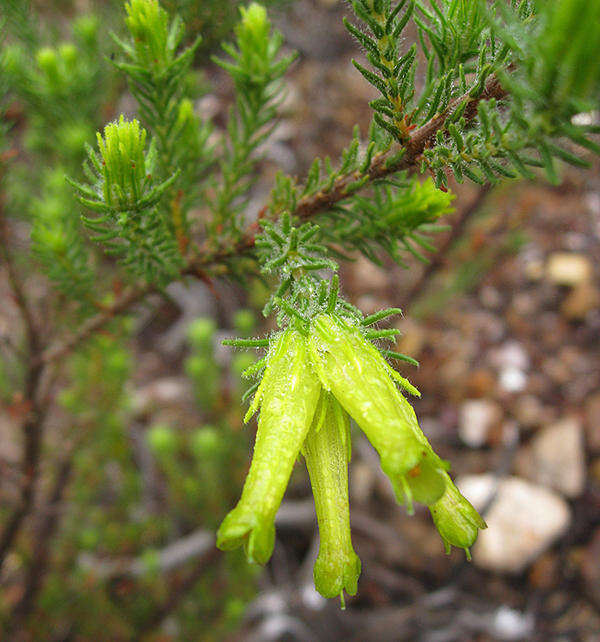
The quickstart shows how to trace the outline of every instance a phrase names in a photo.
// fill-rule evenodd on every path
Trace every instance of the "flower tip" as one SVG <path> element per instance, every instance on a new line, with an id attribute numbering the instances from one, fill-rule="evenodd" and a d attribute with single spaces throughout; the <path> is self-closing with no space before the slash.
<path id="1" fill-rule="evenodd" d="M 361 561 L 351 548 L 350 553 L 340 555 L 339 551 L 332 551 L 328 553 L 320 552 L 315 564 L 313 573 L 316 590 L 324 597 L 329 598 L 340 596 L 343 604 L 343 597 L 344 591 L 352 596 L 356 594 L 358 581 L 361 571 Z"/>
<path id="2" fill-rule="evenodd" d="M 242 545 L 244 539 L 247 535 L 254 525 L 250 519 L 246 521 L 239 519 L 235 509 L 226 516 L 218 530 L 216 544 L 217 548 L 224 551 L 232 550 Z"/>
<path id="3" fill-rule="evenodd" d="M 445 493 L 439 500 L 429 507 L 435 524 L 443 540 L 447 551 L 450 545 L 466 550 L 467 559 L 471 559 L 469 548 L 475 543 L 479 531 L 487 527 L 485 522 L 476 510 L 470 503 L 458 490 L 448 475 Z"/>
<path id="4" fill-rule="evenodd" d="M 438 501 L 444 493 L 446 486 L 444 469 L 439 466 L 437 460 L 432 461 L 426 455 L 423 460 L 403 475 L 395 475 L 391 477 L 396 498 L 399 504 L 406 505 L 409 516 L 414 514 L 413 502 L 418 502 L 426 505 L 430 505 Z"/>
<path id="5" fill-rule="evenodd" d="M 457 548 L 462 548 L 465 552 L 466 561 L 471 562 L 472 560 L 472 555 L 469 546 L 457 546 Z M 452 544 L 443 538 L 443 542 L 446 556 L 450 556 L 452 548 Z"/>
<path id="6" fill-rule="evenodd" d="M 228 514 L 218 530 L 216 546 L 221 550 L 226 551 L 235 549 L 244 544 L 246 556 L 249 562 L 263 565 L 267 563 L 273 552 L 275 536 L 275 528 L 274 523 L 267 520 L 260 521 L 254 516 L 243 516 L 235 509 Z"/>

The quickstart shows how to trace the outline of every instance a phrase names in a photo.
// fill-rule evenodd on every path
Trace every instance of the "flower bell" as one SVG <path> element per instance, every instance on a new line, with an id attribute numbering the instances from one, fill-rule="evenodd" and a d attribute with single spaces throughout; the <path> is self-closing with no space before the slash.
<path id="1" fill-rule="evenodd" d="M 364 432 L 381 457 L 382 469 L 391 480 L 398 502 L 406 504 L 411 513 L 413 500 L 429 505 L 441 497 L 445 489 L 444 472 L 448 466 L 434 452 L 419 426 L 413 409 L 399 391 L 395 382 L 399 376 L 387 363 L 376 348 L 364 338 L 359 329 L 333 314 L 322 314 L 313 321 L 309 342 L 313 362 L 324 387 L 332 392 L 338 401 Z"/>
<path id="2" fill-rule="evenodd" d="M 469 549 L 474 543 L 478 534 L 478 530 L 487 528 L 486 523 L 475 509 L 456 487 L 449 476 L 445 472 L 446 482 L 446 490 L 440 499 L 429 506 L 433 520 L 443 540 L 447 554 L 452 546 L 464 549 L 469 560 L 471 555 Z"/>

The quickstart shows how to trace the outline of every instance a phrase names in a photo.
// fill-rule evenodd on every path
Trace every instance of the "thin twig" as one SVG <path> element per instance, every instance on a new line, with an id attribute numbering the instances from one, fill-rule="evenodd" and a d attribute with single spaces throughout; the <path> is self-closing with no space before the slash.
<path id="1" fill-rule="evenodd" d="M 14 298 L 24 322 L 28 357 L 24 381 L 23 398 L 27 413 L 22 427 L 24 439 L 24 447 L 21 465 L 21 472 L 23 479 L 17 504 L 13 509 L 0 536 L 0 569 L 20 529 L 22 522 L 31 510 L 39 469 L 39 463 L 43 430 L 44 408 L 40 406 L 38 394 L 44 366 L 36 359 L 42 348 L 40 337 L 34 319 L 34 314 L 11 256 L 8 227 L 4 214 L 4 196 L 0 191 L 0 252 L 5 262 L 10 286 Z"/>
<path id="2" fill-rule="evenodd" d="M 73 460 L 71 451 L 64 459 L 59 467 L 48 501 L 44 503 L 45 514 L 41 518 L 36 530 L 39 534 L 25 576 L 23 593 L 13 608 L 6 632 L 19 631 L 35 605 L 35 601 L 42 586 L 49 560 L 51 549 L 51 543 L 59 525 L 60 517 L 60 505 L 71 476 Z"/>
<path id="3" fill-rule="evenodd" d="M 120 315 L 126 312 L 134 305 L 156 291 L 152 285 L 130 287 L 110 305 L 106 307 L 94 316 L 83 322 L 76 332 L 62 340 L 58 341 L 42 352 L 38 359 L 38 363 L 46 365 L 61 359 L 69 354 L 79 345 Z"/>
<path id="4" fill-rule="evenodd" d="M 409 290 L 400 305 L 401 308 L 407 310 L 422 293 L 426 285 L 437 272 L 444 266 L 447 255 L 455 243 L 462 235 L 472 217 L 482 206 L 491 190 L 492 185 L 488 183 L 480 188 L 474 198 L 460 211 L 458 216 L 454 221 L 449 233 L 430 261 L 422 271 L 419 277 Z"/>

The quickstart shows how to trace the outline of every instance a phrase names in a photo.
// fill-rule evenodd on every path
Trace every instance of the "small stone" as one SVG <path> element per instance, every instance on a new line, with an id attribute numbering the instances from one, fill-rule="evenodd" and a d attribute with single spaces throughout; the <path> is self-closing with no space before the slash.
<path id="1" fill-rule="evenodd" d="M 536 308 L 538 304 L 535 297 L 532 297 L 530 292 L 516 292 L 511 303 L 512 310 L 517 314 L 523 317 L 529 316 L 535 313 Z"/>
<path id="2" fill-rule="evenodd" d="M 456 481 L 461 490 L 479 511 L 491 500 L 491 505 L 484 516 L 489 528 L 479 533 L 478 539 L 473 548 L 473 559 L 476 565 L 489 570 L 510 573 L 519 573 L 551 546 L 553 542 L 565 532 L 571 521 L 569 506 L 565 500 L 557 494 L 547 489 L 517 477 L 505 477 L 498 480 L 492 474 L 466 476 Z"/>
<path id="3" fill-rule="evenodd" d="M 585 485 L 585 456 L 582 424 L 575 418 L 566 418 L 542 430 L 536 434 L 528 448 L 524 449 L 526 453 L 521 468 L 527 467 L 523 472 L 531 479 L 541 484 L 560 491 L 566 496 L 571 498 L 576 497 L 583 492 Z"/>
<path id="4" fill-rule="evenodd" d="M 580 254 L 565 252 L 556 252 L 549 256 L 546 266 L 546 276 L 553 284 L 573 287 L 591 280 L 593 271 L 591 263 L 587 257 Z"/>
<path id="5" fill-rule="evenodd" d="M 488 369 L 477 369 L 470 373 L 467 382 L 467 388 L 469 396 L 480 398 L 491 395 L 495 389 L 496 382 L 496 378 L 492 372 Z"/>
<path id="6" fill-rule="evenodd" d="M 528 354 L 523 346 L 517 341 L 511 340 L 504 343 L 499 347 L 493 350 L 490 355 L 490 361 L 497 369 L 512 368 L 520 370 L 527 370 L 529 366 L 530 362 Z"/>
<path id="7" fill-rule="evenodd" d="M 526 262 L 525 267 L 525 273 L 528 279 L 534 281 L 538 281 L 543 277 L 544 273 L 544 265 L 542 261 L 538 259 L 533 259 Z"/>
<path id="8" fill-rule="evenodd" d="M 526 388 L 527 382 L 527 377 L 523 371 L 514 367 L 508 367 L 501 369 L 499 377 L 499 385 L 507 392 L 512 393 L 521 392 Z"/>
<path id="9" fill-rule="evenodd" d="M 504 605 L 498 608 L 493 617 L 492 622 L 492 631 L 495 639 L 506 641 L 513 641 L 529 639 L 534 631 L 535 623 L 534 618 L 532 613 L 524 613 Z"/>
<path id="10" fill-rule="evenodd" d="M 511 393 L 519 392 L 525 389 L 528 380 L 525 371 L 529 368 L 530 362 L 529 356 L 524 347 L 518 341 L 508 341 L 490 352 L 490 361 L 493 366 L 499 370 L 499 376 L 498 381 L 501 388 L 505 391 Z"/>
<path id="11" fill-rule="evenodd" d="M 473 448 L 477 448 L 485 445 L 492 430 L 498 426 L 502 420 L 503 414 L 501 407 L 493 401 L 488 399 L 471 399 L 464 402 L 460 410 L 458 433 L 464 443 Z"/>
<path id="12" fill-rule="evenodd" d="M 487 308 L 493 309 L 497 309 L 501 306 L 503 301 L 502 296 L 499 291 L 495 288 L 489 285 L 485 285 L 481 288 L 480 295 L 480 300 L 483 306 Z"/>
<path id="13" fill-rule="evenodd" d="M 514 409 L 515 416 L 520 425 L 524 428 L 529 429 L 539 426 L 543 423 L 548 414 L 538 397 L 530 394 L 520 396 L 516 401 Z"/>
<path id="14" fill-rule="evenodd" d="M 562 313 L 567 319 L 577 321 L 584 320 L 588 314 L 600 305 L 600 291 L 591 283 L 585 282 L 578 285 L 571 291 L 562 304 L 561 309 Z"/>

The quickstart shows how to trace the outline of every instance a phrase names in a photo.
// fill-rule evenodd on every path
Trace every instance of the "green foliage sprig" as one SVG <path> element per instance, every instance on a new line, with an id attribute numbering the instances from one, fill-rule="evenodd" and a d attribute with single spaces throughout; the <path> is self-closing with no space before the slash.
<path id="1" fill-rule="evenodd" d="M 469 127 L 459 111 L 448 124 L 446 131 L 438 130 L 435 144 L 424 154 L 424 166 L 431 170 L 438 186 L 447 186 L 447 172 L 451 171 L 460 182 L 465 177 L 477 183 L 496 182 L 499 178 L 534 177 L 531 167 L 543 167 L 548 178 L 556 184 L 559 180 L 554 158 L 578 166 L 586 166 L 587 162 L 565 145 L 565 139 L 598 155 L 600 147 L 590 136 L 598 127 L 578 124 L 572 120 L 577 114 L 591 109 L 598 86 L 598 68 L 587 63 L 591 44 L 600 38 L 597 3 L 566 1 L 557 5 L 547 4 L 535 11 L 532 3 L 524 1 L 509 4 L 497 2 L 487 14 L 492 45 L 501 52 L 500 59 L 507 64 L 494 66 L 494 70 L 503 86 L 508 90 L 510 101 L 503 109 L 493 100 L 478 103 L 477 117 Z"/>
<path id="2" fill-rule="evenodd" d="M 224 44 L 223 48 L 231 60 L 214 57 L 213 60 L 230 74 L 235 86 L 235 107 L 230 110 L 227 133 L 228 137 L 222 142 L 223 152 L 220 164 L 220 180 L 214 187 L 214 195 L 211 200 L 213 215 L 212 229 L 215 233 L 225 225 L 234 235 L 239 237 L 243 224 L 243 216 L 257 160 L 256 149 L 267 140 L 276 125 L 277 109 L 284 96 L 284 86 L 280 80 L 295 58 L 295 54 L 282 56 L 280 52 L 283 41 L 282 34 L 272 30 L 264 7 L 253 2 L 247 9 L 241 9 L 241 20 L 235 30 L 236 44 Z"/>
<path id="3" fill-rule="evenodd" d="M 79 193 L 79 201 L 88 208 L 100 213 L 98 217 L 83 217 L 84 224 L 94 233 L 93 240 L 102 243 L 108 253 L 119 256 L 124 265 L 134 273 L 152 282 L 165 283 L 177 274 L 181 265 L 181 257 L 174 237 L 164 216 L 164 211 L 158 206 L 161 198 L 177 178 L 177 172 L 162 182 L 156 182 L 156 147 L 152 145 L 146 150 L 146 133 L 137 120 L 127 122 L 122 115 L 118 122 L 106 125 L 103 136 L 98 135 L 99 155 L 89 146 L 87 173 L 88 179 L 94 183 L 90 185 L 70 181 Z"/>
<path id="4" fill-rule="evenodd" d="M 388 131 L 400 142 L 407 142 L 412 128 L 413 115 L 410 110 L 410 104 L 414 94 L 414 80 L 416 56 L 416 46 L 412 46 L 400 56 L 400 49 L 402 34 L 413 13 L 415 5 L 413 1 L 402 0 L 393 7 L 390 0 L 355 0 L 352 4 L 355 13 L 369 28 L 370 34 L 364 33 L 347 20 L 343 20 L 347 29 L 365 49 L 368 60 L 374 68 L 374 72 L 369 70 L 355 60 L 353 64 L 364 77 L 381 93 L 382 97 L 370 103 L 375 111 L 375 120 L 377 124 Z"/>
<path id="5" fill-rule="evenodd" d="M 188 212 L 201 192 L 202 177 L 211 163 L 209 139 L 212 129 L 210 123 L 202 121 L 195 115 L 190 96 L 190 67 L 202 37 L 198 34 L 193 43 L 179 51 L 185 30 L 184 22 L 177 14 L 172 21 L 157 0 L 132 0 L 124 6 L 127 13 L 126 22 L 130 37 L 128 41 L 111 34 L 125 57 L 125 61 L 114 61 L 115 67 L 126 74 L 133 94 L 138 102 L 141 119 L 152 135 L 156 145 L 156 178 L 166 180 L 174 174 L 173 167 L 180 168 L 180 174 L 164 193 L 160 209 L 169 233 L 175 238 L 180 254 L 185 255 L 189 244 L 189 229 Z"/>

